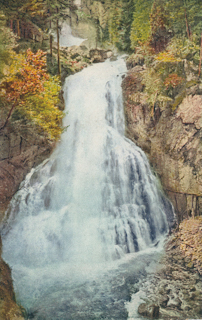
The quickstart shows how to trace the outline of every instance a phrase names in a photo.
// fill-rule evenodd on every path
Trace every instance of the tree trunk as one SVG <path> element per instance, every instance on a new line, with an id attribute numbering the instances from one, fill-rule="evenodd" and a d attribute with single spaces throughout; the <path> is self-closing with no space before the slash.
<path id="1" fill-rule="evenodd" d="M 15 107 L 16 107 L 17 103 L 14 103 L 9 112 L 5 122 L 4 124 L 0 129 L 0 131 L 4 129 L 6 126 L 13 112 Z"/>
<path id="2" fill-rule="evenodd" d="M 185 11 L 185 18 L 187 33 L 189 41 L 190 39 L 190 33 L 188 21 L 186 12 L 186 8 Z"/>
<path id="3" fill-rule="evenodd" d="M 20 31 L 20 22 L 18 18 L 17 23 L 17 35 L 19 38 L 21 34 Z"/>
<path id="4" fill-rule="evenodd" d="M 60 58 L 60 51 L 59 36 L 59 23 L 58 18 L 56 22 L 57 34 L 57 48 L 58 64 L 58 73 L 59 77 L 61 75 L 61 71 Z M 57 11 L 58 13 L 58 8 Z"/>
<path id="5" fill-rule="evenodd" d="M 50 35 L 50 55 L 52 59 L 53 53 L 53 37 L 54 36 Z"/>
<path id="6" fill-rule="evenodd" d="M 10 20 L 10 28 L 13 32 L 13 20 Z"/>
<path id="7" fill-rule="evenodd" d="M 201 67 L 202 53 L 202 32 L 201 34 L 201 43 L 200 54 L 199 67 L 199 77 L 201 73 Z"/>

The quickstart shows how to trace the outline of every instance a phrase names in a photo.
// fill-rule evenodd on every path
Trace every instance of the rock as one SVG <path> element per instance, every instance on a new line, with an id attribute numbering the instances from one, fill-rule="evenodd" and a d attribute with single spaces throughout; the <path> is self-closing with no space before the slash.
<path id="1" fill-rule="evenodd" d="M 144 316 L 148 317 L 152 319 L 160 317 L 159 316 L 159 306 L 154 304 L 151 304 L 143 303 L 139 305 L 138 309 L 138 313 L 142 315 L 143 316 Z"/>
<path id="2" fill-rule="evenodd" d="M 184 124 L 193 123 L 194 123 L 197 129 L 198 129 L 202 128 L 202 96 L 198 95 L 193 95 L 195 96 L 189 96 L 185 98 L 184 99 L 178 109 L 176 116 L 180 117 L 182 120 Z"/>
<path id="3" fill-rule="evenodd" d="M 81 45 L 79 46 L 82 51 L 87 52 L 88 50 L 88 49 L 85 45 Z"/>
<path id="4" fill-rule="evenodd" d="M 112 62 L 117 60 L 118 57 L 116 55 L 112 55 L 110 59 L 111 62 L 112 60 Z"/>
<path id="5" fill-rule="evenodd" d="M 106 54 L 106 58 L 111 58 L 113 54 L 113 52 L 111 51 L 107 51 Z"/>
<path id="6" fill-rule="evenodd" d="M 202 299 L 202 292 L 198 290 L 190 292 L 189 296 L 191 300 L 195 300 Z"/>
<path id="7" fill-rule="evenodd" d="M 198 306 L 194 308 L 194 312 L 198 315 L 202 316 L 202 306 Z"/>
<path id="8" fill-rule="evenodd" d="M 145 151 L 155 171 L 160 178 L 164 189 L 174 206 L 178 222 L 188 217 L 192 210 L 192 194 L 199 195 L 198 201 L 194 195 L 193 206 L 198 211 L 193 214 L 202 212 L 202 146 L 201 142 L 202 130 L 202 95 L 195 95 L 183 96 L 175 112 L 172 112 L 171 108 L 162 109 L 157 113 L 157 107 L 155 110 L 155 116 L 151 118 L 151 110 L 144 92 L 144 87 L 142 83 L 144 68 L 141 66 L 136 66 L 130 65 L 130 69 L 122 84 L 126 118 L 126 133 L 129 138 Z M 135 97 L 142 97 L 134 103 L 130 97 L 131 93 Z M 149 144 L 147 142 L 149 136 Z"/>
<path id="9" fill-rule="evenodd" d="M 108 58 L 108 54 L 110 57 L 112 54 L 113 53 L 110 51 L 104 51 L 106 50 L 96 49 L 91 49 L 89 52 L 90 57 L 92 62 L 94 63 L 103 62 Z M 110 52 L 111 52 L 112 53 L 108 53 Z"/>
<path id="10" fill-rule="evenodd" d="M 175 297 L 177 298 L 170 299 L 168 303 L 167 304 L 168 307 L 175 308 L 179 308 L 181 306 L 182 302 L 179 298 L 180 297 Z"/>
<path id="11" fill-rule="evenodd" d="M 144 56 L 140 53 L 136 53 L 134 54 L 133 54 L 127 59 L 126 63 L 127 69 L 130 69 L 138 65 L 141 66 L 145 65 L 144 64 Z"/>
<path id="12" fill-rule="evenodd" d="M 2 160 L 7 159 L 9 156 L 9 137 L 6 135 L 0 135 L 0 151 L 1 149 L 0 160 Z"/>
<path id="13" fill-rule="evenodd" d="M 194 265 L 193 262 L 190 262 L 186 264 L 186 267 L 190 269 L 193 269 Z"/>
<path id="14" fill-rule="evenodd" d="M 3 320 L 22 320 L 24 319 L 23 314 L 23 309 L 16 304 L 15 299 L 11 277 L 11 273 L 10 269 L 6 263 L 0 258 L 0 319 Z"/>
<path id="15" fill-rule="evenodd" d="M 159 301 L 159 305 L 164 308 L 165 307 L 166 307 L 169 300 L 169 297 L 166 295 L 162 295 L 164 296 L 160 296 Z"/>
<path id="16" fill-rule="evenodd" d="M 6 128 L 6 135 L 5 145 L 8 146 L 7 154 L 2 154 L 7 158 L 0 158 L 0 178 L 1 182 L 0 187 L 0 222 L 4 216 L 4 213 L 9 202 L 12 197 L 18 189 L 20 184 L 32 167 L 36 166 L 46 158 L 49 156 L 54 146 L 53 142 L 48 140 L 30 129 L 23 128 L 24 132 L 21 132 L 20 127 L 18 131 L 14 131 L 12 127 L 8 127 L 10 128 Z"/>

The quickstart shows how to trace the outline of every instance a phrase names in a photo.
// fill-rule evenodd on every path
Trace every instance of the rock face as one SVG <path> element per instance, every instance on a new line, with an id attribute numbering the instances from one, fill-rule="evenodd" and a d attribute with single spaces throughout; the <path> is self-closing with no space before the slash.
<path id="1" fill-rule="evenodd" d="M 16 304 L 15 299 L 11 277 L 11 273 L 10 269 L 6 263 L 1 259 L 0 260 L 0 319 L 3 320 L 23 320 L 24 318 L 23 314 L 24 310 Z M 1 244 L 0 243 L 0 248 L 1 248 Z M 1 253 L 1 249 L 0 250 L 0 255 Z"/>
<path id="2" fill-rule="evenodd" d="M 52 150 L 54 145 L 51 141 L 48 141 L 45 137 L 38 134 L 32 129 L 27 127 L 25 127 L 23 131 L 22 127 L 18 130 L 11 126 L 9 126 L 2 132 L 0 132 L 0 146 L 1 150 L 0 157 L 0 178 L 1 182 L 0 187 L 0 221 L 2 220 L 5 210 L 8 204 L 12 197 L 18 189 L 20 184 L 32 167 L 36 166 L 46 158 L 48 157 Z"/>
<path id="3" fill-rule="evenodd" d="M 190 259 L 183 254 L 180 249 L 180 242 L 176 234 L 171 236 L 167 243 L 165 254 L 161 261 L 161 265 L 155 275 L 151 276 L 150 282 L 140 284 L 141 290 L 145 292 L 147 299 L 147 303 L 140 304 L 138 311 L 141 315 L 146 315 L 151 318 L 147 312 L 149 311 L 154 304 L 159 307 L 159 318 L 162 319 L 201 319 L 202 311 L 202 279 L 198 272 L 197 268 L 194 267 Z"/>
<path id="4" fill-rule="evenodd" d="M 48 140 L 43 136 L 41 136 L 35 132 L 33 128 L 28 126 L 18 125 L 13 126 L 10 123 L 4 130 L 0 132 L 0 183 L 0 221 L 2 221 L 7 206 L 12 197 L 18 189 L 20 184 L 32 167 L 37 165 L 49 156 L 54 146 L 54 143 Z M 16 304 L 13 288 L 10 267 L 1 259 L 1 242 L 0 245 L 0 320 L 24 320 L 24 310 Z"/>
<path id="5" fill-rule="evenodd" d="M 151 304 L 143 303 L 139 305 L 138 309 L 138 313 L 142 315 L 143 316 L 145 316 L 152 319 L 160 317 L 159 316 L 159 306 L 158 306 L 154 304 Z"/>
<path id="6" fill-rule="evenodd" d="M 147 104 L 143 102 L 128 102 L 129 91 L 140 95 L 143 88 L 141 81 L 144 67 L 140 66 L 136 66 L 130 70 L 122 85 L 124 94 L 126 121 L 126 135 L 145 151 L 155 171 L 160 179 L 165 191 L 171 200 L 175 208 L 179 221 L 190 215 L 196 215 L 202 211 L 202 146 L 201 142 L 202 134 L 202 95 L 187 95 L 174 113 L 169 107 L 162 110 L 156 106 L 154 117 L 151 117 L 151 111 Z"/>

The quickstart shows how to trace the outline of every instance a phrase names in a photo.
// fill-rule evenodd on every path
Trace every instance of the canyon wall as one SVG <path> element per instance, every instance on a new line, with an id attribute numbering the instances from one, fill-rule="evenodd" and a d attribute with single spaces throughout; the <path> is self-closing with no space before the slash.
<path id="1" fill-rule="evenodd" d="M 151 117 L 151 108 L 145 103 L 128 103 L 129 92 L 136 93 L 143 92 L 142 75 L 144 71 L 144 66 L 137 65 L 129 71 L 122 84 L 125 105 L 126 123 L 126 135 L 145 151 L 154 170 L 161 181 L 165 192 L 173 203 L 179 222 L 190 215 L 199 215 L 202 210 L 202 170 L 201 166 L 202 162 L 202 99 L 202 89 L 200 85 L 195 85 L 192 89 L 188 89 L 186 95 L 178 107 L 175 111 L 168 107 L 162 110 L 157 106 L 154 111 L 154 115 Z"/>

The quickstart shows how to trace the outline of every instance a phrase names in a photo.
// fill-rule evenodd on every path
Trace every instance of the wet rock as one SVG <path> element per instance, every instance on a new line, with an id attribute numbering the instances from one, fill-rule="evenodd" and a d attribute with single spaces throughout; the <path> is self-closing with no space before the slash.
<path id="1" fill-rule="evenodd" d="M 138 313 L 142 315 L 143 316 L 144 316 L 148 317 L 152 319 L 160 317 L 159 316 L 159 306 L 154 304 L 151 304 L 143 303 L 139 305 L 138 309 Z"/>
<path id="2" fill-rule="evenodd" d="M 194 312 L 198 315 L 201 315 L 202 317 L 202 306 L 196 306 L 198 307 L 194 308 Z"/>
<path id="3" fill-rule="evenodd" d="M 127 69 L 130 69 L 138 65 L 143 66 L 144 64 L 144 58 L 143 54 L 137 53 L 136 54 L 132 54 L 127 60 L 126 63 Z"/>
<path id="4" fill-rule="evenodd" d="M 162 307 L 166 307 L 169 300 L 169 297 L 166 295 L 162 296 L 159 298 L 159 305 Z"/>
<path id="5" fill-rule="evenodd" d="M 97 49 L 92 49 L 89 51 L 89 55 L 90 57 L 92 62 L 94 63 L 103 62 L 107 59 L 111 57 L 112 57 L 113 54 L 111 50 L 105 51 L 107 50 Z"/>
<path id="6" fill-rule="evenodd" d="M 29 126 L 23 125 L 21 128 L 20 123 L 15 123 L 15 128 L 10 124 L 1 134 L 0 145 L 0 149 L 1 147 L 1 143 L 5 144 L 5 148 L 8 152 L 2 152 L 0 158 L 0 178 L 1 182 L 0 187 L 0 221 L 3 219 L 5 211 L 10 200 L 17 190 L 20 184 L 32 167 L 36 166 L 46 158 L 49 156 L 55 145 L 53 141 L 47 139 L 36 131 L 36 129 Z M 3 148 L 0 150 L 5 150 Z"/>
<path id="7" fill-rule="evenodd" d="M 144 87 L 141 88 L 143 74 L 144 70 L 139 69 L 131 74 L 130 70 L 123 82 L 123 95 L 125 103 L 126 125 L 126 132 L 127 136 L 145 151 L 154 169 L 161 179 L 161 182 L 174 206 L 176 210 L 177 217 L 179 222 L 188 217 L 192 210 L 192 194 L 202 195 L 202 146 L 201 142 L 202 128 L 202 95 L 191 95 L 183 97 L 174 113 L 168 108 L 159 112 L 155 108 L 155 114 L 152 119 L 149 105 L 145 104 L 146 98 L 144 91 Z M 194 207 L 198 215 L 202 210 L 202 200 L 197 200 L 194 196 Z M 136 99 L 139 99 L 135 104 L 130 97 L 131 92 Z M 130 68 L 134 68 L 134 65 L 129 64 Z M 149 137 L 149 147 L 146 143 Z M 199 208 L 196 209 L 196 200 Z M 179 263 L 183 265 L 183 260 Z"/>
<path id="8" fill-rule="evenodd" d="M 196 291 L 190 292 L 189 296 L 191 300 L 193 300 L 202 299 L 202 292 L 197 290 Z"/>
<path id="9" fill-rule="evenodd" d="M 193 262 L 190 262 L 186 264 L 186 267 L 190 269 L 193 269 L 194 265 Z"/>
<path id="10" fill-rule="evenodd" d="M 3 320 L 23 320 L 24 318 L 23 313 L 23 309 L 16 304 L 15 299 L 11 277 L 11 273 L 10 269 L 6 263 L 0 258 L 0 319 Z M 1 242 L 0 244 L 0 249 L 1 247 Z"/>
<path id="11" fill-rule="evenodd" d="M 180 307 L 182 303 L 182 301 L 178 298 L 180 297 L 175 297 L 177 298 L 172 299 L 171 298 L 167 304 L 168 307 L 175 308 L 180 308 Z"/>

